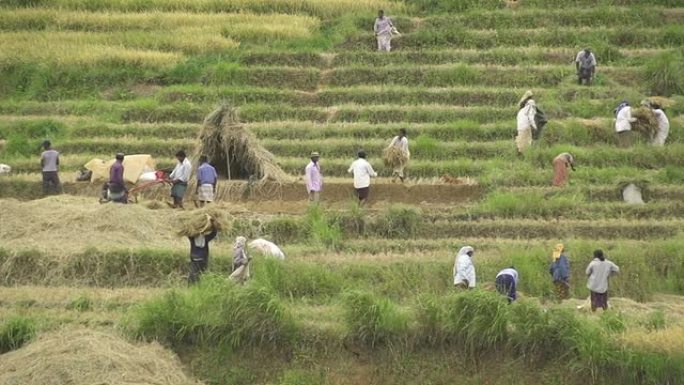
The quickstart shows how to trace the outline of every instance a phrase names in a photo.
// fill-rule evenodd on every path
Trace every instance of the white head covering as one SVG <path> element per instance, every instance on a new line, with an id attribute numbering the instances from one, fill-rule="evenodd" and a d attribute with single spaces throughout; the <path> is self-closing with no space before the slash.
<path id="1" fill-rule="evenodd" d="M 465 246 L 461 248 L 458 253 L 458 256 L 463 255 L 464 255 L 470 252 L 474 252 L 474 251 L 473 247 L 469 246 Z"/>
<path id="2" fill-rule="evenodd" d="M 204 235 L 202 234 L 195 236 L 193 241 L 196 247 L 202 248 L 205 247 L 206 243 L 206 240 Z"/>
<path id="3" fill-rule="evenodd" d="M 239 236 L 235 238 L 234 249 L 240 248 L 244 248 L 247 240 L 246 239 L 246 238 L 242 236 Z"/>
<path id="4" fill-rule="evenodd" d="M 527 90 L 523 95 L 519 101 L 518 105 L 520 105 L 524 102 L 529 98 L 530 98 L 534 96 L 532 91 L 531 90 Z"/>

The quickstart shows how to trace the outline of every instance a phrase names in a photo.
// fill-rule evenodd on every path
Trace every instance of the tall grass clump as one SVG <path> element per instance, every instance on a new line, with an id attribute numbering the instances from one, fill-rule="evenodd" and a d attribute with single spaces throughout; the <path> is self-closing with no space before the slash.
<path id="1" fill-rule="evenodd" d="M 426 157 L 433 158 L 438 154 L 439 150 L 439 141 L 432 137 L 424 134 L 420 134 L 417 138 L 413 140 L 412 147 L 413 151 L 416 153 Z"/>
<path id="2" fill-rule="evenodd" d="M 647 86 L 651 94 L 657 95 L 670 96 L 674 94 L 680 94 L 684 93 L 684 55 L 680 52 L 665 51 L 648 60 L 644 68 L 645 77 L 647 82 Z"/>
<path id="3" fill-rule="evenodd" d="M 204 276 L 201 283 L 186 290 L 171 290 L 162 296 L 141 305 L 130 314 L 127 323 L 127 328 L 135 337 L 143 339 L 153 339 L 175 347 L 190 344 L 221 346 L 235 349 L 263 344 L 286 345 L 290 343 L 295 331 L 293 318 L 280 301 L 270 290 L 258 285 L 239 286 L 223 276 Z"/>
<path id="4" fill-rule="evenodd" d="M 36 325 L 34 320 L 22 316 L 16 315 L 5 320 L 0 326 L 0 354 L 20 348 L 26 343 L 34 338 L 36 334 Z"/>
<path id="5" fill-rule="evenodd" d="M 255 264 L 254 275 L 255 281 L 282 297 L 289 298 L 306 299 L 329 298 L 337 294 L 341 291 L 344 284 L 342 275 L 334 274 L 330 268 L 318 264 L 289 262 L 285 264 L 278 260 L 271 258 L 267 258 Z"/>
<path id="6" fill-rule="evenodd" d="M 344 320 L 348 328 L 348 336 L 352 339 L 371 347 L 381 344 L 396 342 L 404 335 L 408 327 L 408 317 L 399 310 L 393 302 L 385 298 L 380 298 L 369 292 L 361 291 L 348 291 L 343 297 Z"/>
<path id="7" fill-rule="evenodd" d="M 411 206 L 399 205 L 392 205 L 387 211 L 377 218 L 374 224 L 375 232 L 380 236 L 392 238 L 408 238 L 414 236 L 420 224 L 422 214 L 420 210 Z"/>
<path id="8" fill-rule="evenodd" d="M 334 221 L 328 218 L 322 207 L 315 205 L 308 208 L 305 218 L 305 226 L 309 235 L 311 240 L 316 244 L 322 245 L 332 250 L 338 250 L 341 244 L 343 233 L 340 225 Z"/>

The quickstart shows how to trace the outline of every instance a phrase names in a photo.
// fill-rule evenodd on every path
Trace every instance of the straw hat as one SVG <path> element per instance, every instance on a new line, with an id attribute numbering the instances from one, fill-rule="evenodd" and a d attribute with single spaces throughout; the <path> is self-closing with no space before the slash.
<path id="1" fill-rule="evenodd" d="M 311 152 L 310 157 L 320 157 L 319 153 L 315 151 L 313 152 Z"/>
<path id="2" fill-rule="evenodd" d="M 522 104 L 524 101 L 533 96 L 533 92 L 531 90 L 527 90 L 524 94 L 520 100 L 518 104 Z"/>

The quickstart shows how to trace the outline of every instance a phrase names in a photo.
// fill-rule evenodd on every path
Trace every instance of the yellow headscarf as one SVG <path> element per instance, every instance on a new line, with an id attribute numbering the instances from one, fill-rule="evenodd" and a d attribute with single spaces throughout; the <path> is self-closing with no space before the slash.
<path id="1" fill-rule="evenodd" d="M 559 259 L 564 249 L 564 245 L 561 243 L 560 243 L 555 246 L 552 256 L 553 256 L 553 260 L 555 261 Z"/>

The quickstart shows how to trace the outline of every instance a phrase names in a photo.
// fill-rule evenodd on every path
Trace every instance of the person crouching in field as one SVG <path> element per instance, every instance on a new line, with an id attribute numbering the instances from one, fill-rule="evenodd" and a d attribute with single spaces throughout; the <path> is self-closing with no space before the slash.
<path id="1" fill-rule="evenodd" d="M 199 159 L 200 164 L 197 170 L 197 187 L 196 192 L 200 206 L 204 206 L 206 204 L 214 201 L 215 197 L 217 181 L 218 176 L 216 170 L 212 165 L 208 163 L 208 157 L 205 155 L 201 155 Z"/>
<path id="2" fill-rule="evenodd" d="M 469 246 L 464 246 L 459 251 L 456 257 L 453 269 L 454 285 L 456 288 L 463 289 L 471 289 L 476 287 L 476 274 L 474 265 L 472 261 L 472 258 L 474 254 L 474 249 Z"/>
<path id="3" fill-rule="evenodd" d="M 233 271 L 229 278 L 236 282 L 236 283 L 243 284 L 250 278 L 250 267 L 251 257 L 248 256 L 245 249 L 247 241 L 245 237 L 240 236 L 235 239 L 234 248 L 234 255 L 232 267 Z"/>
<path id="4" fill-rule="evenodd" d="M 560 187 L 564 187 L 568 183 L 569 175 L 569 169 L 575 172 L 574 163 L 574 157 L 569 153 L 560 153 L 553 161 L 554 176 L 553 179 L 553 186 Z"/>
<path id="5" fill-rule="evenodd" d="M 398 178 L 403 184 L 404 180 L 404 170 L 410 159 L 410 154 L 406 128 L 401 128 L 398 133 L 398 135 L 393 138 L 386 150 L 386 158 L 393 158 L 391 151 L 399 151 L 399 159 L 392 159 L 393 163 L 393 183 Z"/>
<path id="6" fill-rule="evenodd" d="M 366 155 L 365 151 L 361 150 L 357 152 L 357 158 L 351 165 L 347 172 L 352 173 L 354 180 L 354 187 L 361 205 L 366 205 L 369 195 L 371 177 L 377 177 L 377 174 L 371 165 L 366 159 Z"/>
<path id="7" fill-rule="evenodd" d="M 184 151 L 182 149 L 176 153 L 176 158 L 178 162 L 169 177 L 172 183 L 171 196 L 173 200 L 172 208 L 183 208 L 183 201 L 187 188 L 188 182 L 190 178 L 192 170 L 192 166 L 189 160 L 188 160 Z"/>
<path id="8" fill-rule="evenodd" d="M 564 245 L 559 243 L 555 247 L 552 256 L 552 262 L 549 271 L 552 277 L 556 297 L 559 303 L 560 302 L 565 299 L 569 298 L 569 286 L 570 269 L 569 260 L 565 252 Z"/>
<path id="9" fill-rule="evenodd" d="M 392 32 L 394 27 L 392 22 L 389 18 L 384 16 L 384 10 L 378 10 L 378 16 L 375 21 L 374 26 L 374 31 L 377 41 L 378 51 L 385 52 L 390 52 L 391 48 L 391 44 Z"/>
<path id="10" fill-rule="evenodd" d="M 536 130 L 537 126 L 535 121 L 536 109 L 536 104 L 534 100 L 532 91 L 527 90 L 519 102 L 518 105 L 519 110 L 517 114 L 517 136 L 515 140 L 518 152 L 521 155 L 531 146 L 533 138 L 532 137 L 532 130 Z"/>
<path id="11" fill-rule="evenodd" d="M 216 225 L 212 219 L 210 223 L 210 228 L 208 233 L 200 234 L 192 237 L 188 237 L 190 242 L 190 271 L 188 277 L 188 284 L 191 285 L 199 282 L 201 274 L 208 268 L 209 248 L 209 242 L 213 240 L 216 236 L 218 231 L 217 232 Z"/>
<path id="12" fill-rule="evenodd" d="M 517 299 L 517 287 L 519 276 L 517 270 L 515 270 L 514 265 L 510 267 L 502 270 L 497 274 L 495 282 L 497 292 L 507 297 L 509 303 L 511 303 Z"/>
<path id="13" fill-rule="evenodd" d="M 591 305 L 592 312 L 595 312 L 597 308 L 602 308 L 604 311 L 608 309 L 608 283 L 610 276 L 615 275 L 619 273 L 619 267 L 611 261 L 606 259 L 602 250 L 596 250 L 594 253 L 594 258 L 587 267 L 586 272 L 588 278 L 587 287 L 590 291 Z"/>
<path id="14" fill-rule="evenodd" d="M 578 84 L 582 85 L 585 80 L 588 87 L 590 85 L 595 73 L 595 69 L 597 64 L 596 59 L 590 48 L 586 48 L 579 52 L 576 57 L 575 62 L 576 69 L 578 78 Z"/>
<path id="15" fill-rule="evenodd" d="M 312 152 L 310 155 L 310 162 L 305 168 L 305 175 L 307 190 L 310 202 L 316 204 L 320 201 L 320 194 L 322 190 L 323 182 L 323 177 L 319 162 L 320 156 L 318 152 Z"/>

